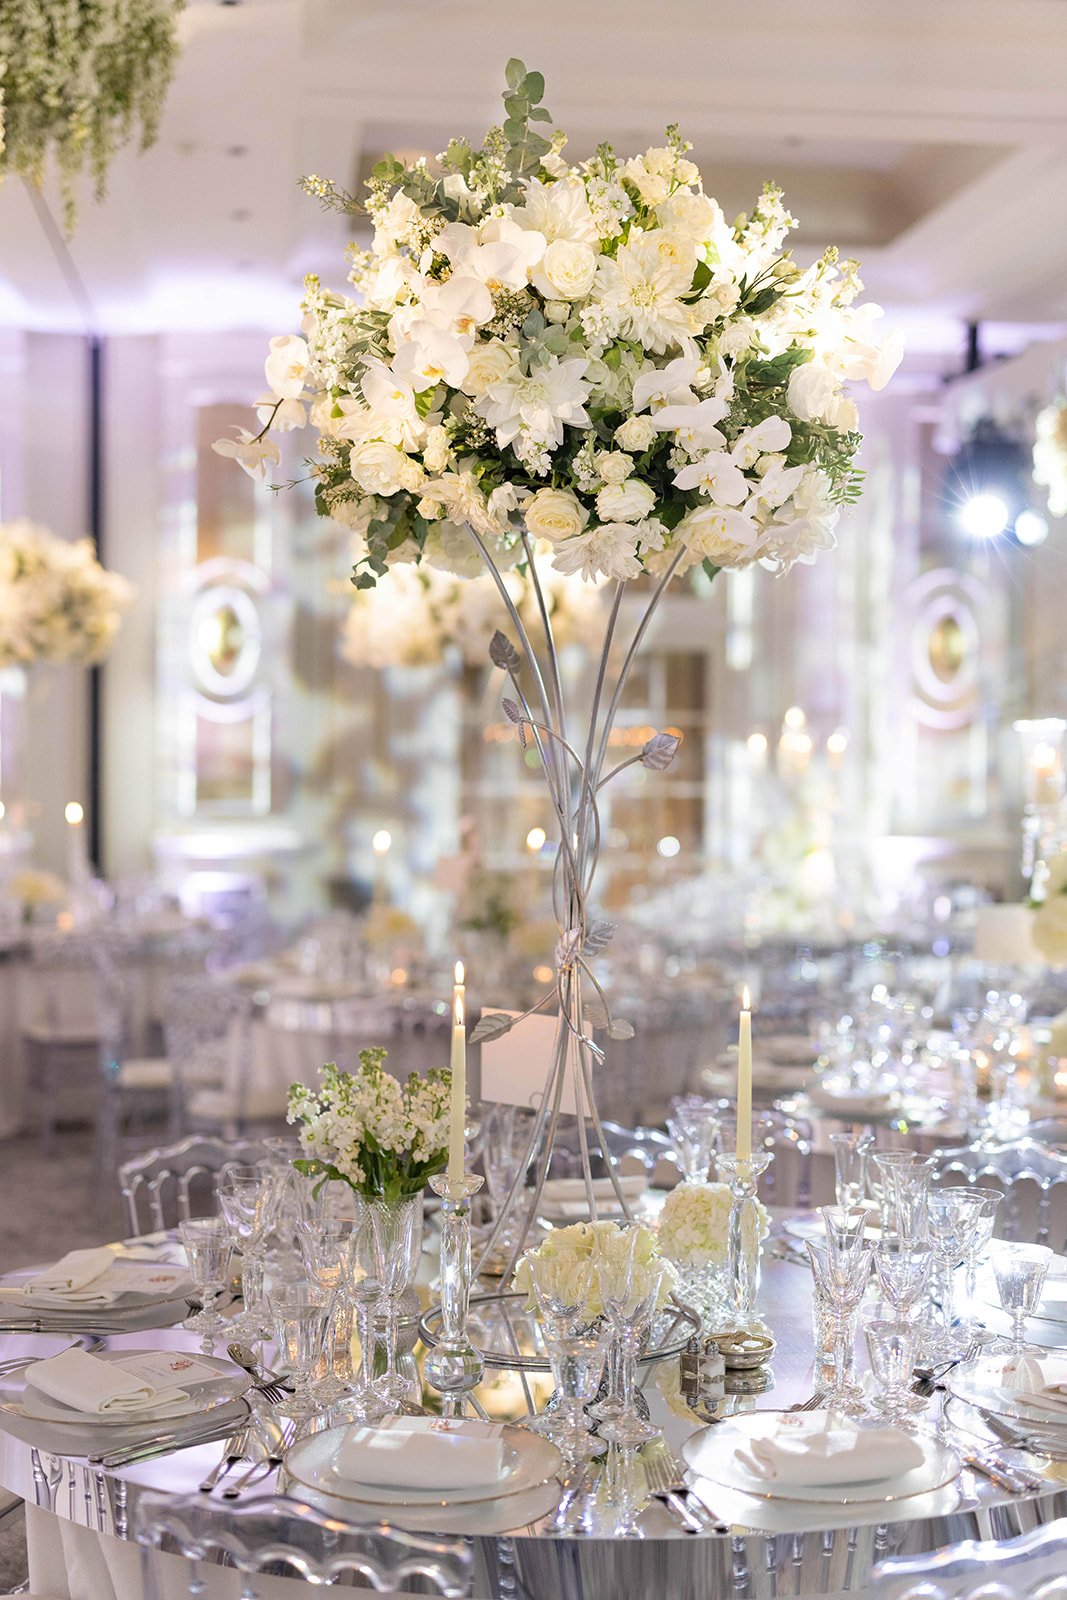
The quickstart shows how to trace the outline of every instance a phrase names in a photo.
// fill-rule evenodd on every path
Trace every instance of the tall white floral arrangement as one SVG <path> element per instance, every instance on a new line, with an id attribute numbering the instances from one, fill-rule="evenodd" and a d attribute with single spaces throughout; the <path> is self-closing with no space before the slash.
<path id="1" fill-rule="evenodd" d="M 0 0 L 0 178 L 11 172 L 40 187 L 50 156 L 57 166 L 68 229 L 75 220 L 74 186 L 77 176 L 87 169 L 94 180 L 98 199 L 103 193 L 108 167 L 117 149 L 127 142 L 138 124 L 142 150 L 153 143 L 177 57 L 176 20 L 185 0 Z"/>
<path id="2" fill-rule="evenodd" d="M 386 157 L 374 170 L 365 207 L 318 177 L 305 182 L 326 204 L 367 213 L 375 229 L 370 250 L 351 249 L 348 293 L 307 280 L 302 333 L 272 339 L 258 426 L 215 445 L 259 477 L 281 460 L 275 433 L 311 422 L 318 436 L 314 473 L 318 510 L 343 521 L 361 537 L 353 582 L 368 589 L 394 564 L 427 561 L 465 577 L 473 545 L 502 569 L 523 558 L 522 535 L 551 544 L 556 571 L 589 579 L 763 564 L 780 571 L 831 546 L 841 506 L 857 495 L 858 412 L 845 387 L 851 379 L 882 387 L 900 359 L 899 341 L 875 342 L 876 305 L 857 305 L 858 271 L 831 249 L 803 270 L 783 247 L 794 223 L 776 186 L 768 183 L 750 214 L 728 222 L 673 127 L 663 145 L 624 159 L 605 143 L 588 159 L 571 163 L 543 105 L 544 79 L 514 60 L 507 65 L 504 121 L 477 150 L 458 138 L 431 164 Z"/>
<path id="3" fill-rule="evenodd" d="M 103 660 L 112 646 L 124 612 L 132 603 L 136 591 L 124 577 L 104 569 L 96 558 L 92 540 L 65 541 L 44 527 L 23 519 L 0 525 L 0 667 L 75 662 L 93 664 Z"/>

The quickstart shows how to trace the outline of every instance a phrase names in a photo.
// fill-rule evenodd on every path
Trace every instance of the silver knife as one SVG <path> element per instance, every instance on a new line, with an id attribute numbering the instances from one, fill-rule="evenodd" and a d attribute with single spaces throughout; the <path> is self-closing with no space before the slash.
<path id="1" fill-rule="evenodd" d="M 1026 1487 L 1014 1474 L 1010 1469 L 996 1466 L 975 1452 L 962 1454 L 962 1459 L 967 1466 L 989 1479 L 995 1485 L 1009 1493 L 1019 1494 L 1028 1492 Z"/>
<path id="2" fill-rule="evenodd" d="M 98 1452 L 87 1457 L 89 1464 L 110 1468 L 133 1464 L 137 1461 L 190 1446 L 227 1439 L 239 1430 L 251 1412 L 249 1408 L 243 1417 L 226 1419 L 225 1425 L 219 1421 L 196 1430 L 175 1431 L 159 1434 L 110 1452 Z"/>

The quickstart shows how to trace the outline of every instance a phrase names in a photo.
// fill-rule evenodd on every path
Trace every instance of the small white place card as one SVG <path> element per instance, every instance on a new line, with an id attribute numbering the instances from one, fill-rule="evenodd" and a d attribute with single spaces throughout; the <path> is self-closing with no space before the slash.
<path id="1" fill-rule="evenodd" d="M 502 1037 L 485 1041 L 481 1046 L 481 1095 L 484 1100 L 535 1108 L 540 1105 L 552 1066 L 556 1047 L 557 1018 L 536 1014 L 525 1018 Z M 577 1108 L 572 1071 L 568 1070 L 563 1088 L 561 1111 L 566 1114 L 577 1115 Z M 485 1005 L 483 1011 L 515 1017 L 522 1013 Z"/>

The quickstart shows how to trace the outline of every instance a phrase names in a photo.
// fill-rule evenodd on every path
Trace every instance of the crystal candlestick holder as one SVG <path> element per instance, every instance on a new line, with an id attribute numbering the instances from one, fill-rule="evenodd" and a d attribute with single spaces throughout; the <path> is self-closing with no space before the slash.
<path id="1" fill-rule="evenodd" d="M 443 1174 L 430 1179 L 431 1186 L 442 1200 L 440 1251 L 441 1330 L 439 1340 L 428 1354 L 424 1366 L 426 1378 L 443 1396 L 444 1415 L 460 1415 L 464 1396 L 475 1388 L 482 1379 L 484 1368 L 482 1355 L 471 1343 L 466 1325 L 471 1287 L 471 1200 L 485 1181 L 480 1175 L 464 1173 L 457 1180 Z"/>
<path id="2" fill-rule="evenodd" d="M 756 1309 L 760 1267 L 760 1223 L 757 1199 L 758 1180 L 769 1167 L 773 1158 L 770 1152 L 758 1151 L 749 1156 L 721 1155 L 717 1158 L 718 1169 L 730 1188 L 732 1199 L 728 1233 L 728 1280 L 734 1315 L 742 1328 L 762 1328 L 762 1321 Z"/>

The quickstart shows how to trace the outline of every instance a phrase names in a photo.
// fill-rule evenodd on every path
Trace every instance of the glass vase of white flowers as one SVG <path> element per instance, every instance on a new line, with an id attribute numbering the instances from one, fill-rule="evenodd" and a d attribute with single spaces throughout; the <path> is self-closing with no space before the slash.
<path id="1" fill-rule="evenodd" d="M 659 1248 L 678 1271 L 678 1298 L 700 1316 L 704 1331 L 715 1332 L 734 1325 L 728 1266 L 728 1242 L 732 1197 L 727 1183 L 683 1181 L 668 1194 L 660 1214 L 658 1229 Z M 757 1202 L 756 1225 L 759 1239 L 765 1238 L 769 1229 L 769 1216 L 761 1203 Z"/>
<path id="2" fill-rule="evenodd" d="M 451 1074 L 445 1069 L 410 1075 L 403 1085 L 384 1070 L 385 1049 L 361 1050 L 357 1072 L 341 1072 L 333 1063 L 323 1067 L 318 1088 L 292 1084 L 288 1098 L 288 1122 L 297 1124 L 304 1156 L 293 1163 L 308 1178 L 346 1183 L 355 1195 L 348 1287 L 356 1313 L 362 1362 L 346 1408 L 353 1419 L 372 1422 L 403 1404 L 408 1387 L 396 1364 L 399 1300 L 413 1282 L 421 1248 L 423 1191 L 430 1178 L 444 1170 L 447 1160 Z M 385 1371 L 377 1378 L 374 1373 L 374 1317 L 380 1306 L 385 1312 Z"/>
<path id="3" fill-rule="evenodd" d="M 505 120 L 478 147 L 454 138 L 434 163 L 388 156 L 374 167 L 365 205 L 318 176 L 304 183 L 326 206 L 370 217 L 372 248 L 350 252 L 350 294 L 307 280 L 301 335 L 272 339 L 256 426 L 214 446 L 260 479 L 282 462 L 278 433 L 312 424 L 318 456 L 309 463 L 319 512 L 348 526 L 358 541 L 353 583 L 366 594 L 395 566 L 431 567 L 465 578 L 487 570 L 503 609 L 487 653 L 508 682 L 504 713 L 541 765 L 560 839 L 552 885 L 558 938 L 553 981 L 532 1008 L 557 1007 L 557 1047 L 522 1168 L 485 1249 L 488 1256 L 521 1207 L 520 1242 L 536 1218 L 568 1081 L 580 1136 L 607 1148 L 593 1092 L 593 1068 L 607 1053 L 588 1025 L 615 1041 L 632 1035 L 629 1023 L 613 1017 L 592 965 L 613 932 L 592 910 L 604 788 L 635 763 L 659 773 L 672 764 L 681 736 L 661 731 L 626 759 L 606 769 L 616 715 L 655 611 L 671 582 L 700 567 L 706 577 L 759 564 L 780 573 L 833 547 L 840 511 L 858 496 L 858 412 L 844 385 L 854 379 L 882 388 L 901 357 L 899 340 L 874 341 L 875 306 L 857 306 L 858 268 L 831 249 L 803 270 L 783 246 L 794 223 L 776 186 L 767 185 L 750 214 L 728 222 L 673 126 L 662 145 L 626 160 L 604 143 L 588 159 L 569 163 L 543 103 L 544 78 L 515 59 L 506 65 Z M 603 583 L 604 629 L 589 711 L 582 726 L 567 712 L 552 607 L 536 555 L 543 542 L 562 581 Z M 483 1015 L 472 1040 L 500 1037 L 516 1023 L 513 1014 Z M 523 613 L 506 579 L 512 568 L 525 572 L 535 603 Z M 537 1183 L 525 1194 L 525 1173 L 538 1151 Z M 617 1204 L 630 1214 L 611 1162 Z"/>

